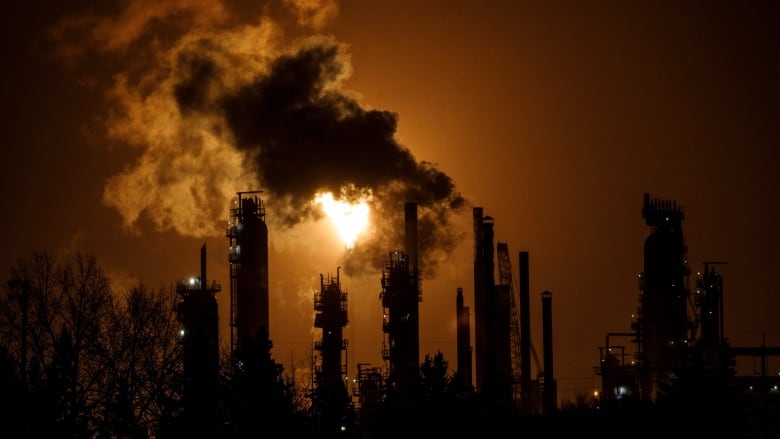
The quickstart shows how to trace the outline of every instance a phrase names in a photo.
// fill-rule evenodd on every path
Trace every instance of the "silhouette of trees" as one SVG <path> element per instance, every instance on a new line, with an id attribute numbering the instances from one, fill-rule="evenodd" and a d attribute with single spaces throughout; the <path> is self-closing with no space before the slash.
<path id="1" fill-rule="evenodd" d="M 12 269 L 7 293 L 0 303 L 0 339 L 9 352 L 19 363 L 21 382 L 27 393 L 25 414 L 36 417 L 21 420 L 23 428 L 43 435 L 56 431 L 60 437 L 83 437 L 94 433 L 96 426 L 94 406 L 100 388 L 99 369 L 95 354 L 100 331 L 108 305 L 112 299 L 108 278 L 97 265 L 95 257 L 78 254 L 60 262 L 52 253 L 35 252 L 29 259 L 20 259 Z"/>
<path id="2" fill-rule="evenodd" d="M 311 425 L 304 413 L 298 410 L 295 401 L 295 389 L 293 384 L 285 381 L 283 377 L 283 366 L 273 359 L 271 353 L 272 344 L 265 329 L 261 328 L 254 337 L 244 337 L 240 342 L 233 358 L 229 376 L 225 379 L 224 403 L 226 422 L 225 437 L 239 438 L 264 436 L 271 432 L 285 431 L 288 436 L 294 437 L 310 432 Z"/>
<path id="3" fill-rule="evenodd" d="M 105 435 L 140 437 L 157 430 L 160 422 L 174 418 L 180 409 L 182 373 L 182 356 L 174 310 L 176 295 L 174 288 L 164 287 L 152 292 L 142 283 L 131 289 L 121 300 L 114 301 L 110 307 L 100 352 L 102 387 L 100 409 Z"/>
<path id="4" fill-rule="evenodd" d="M 396 437 L 403 435 L 426 436 L 454 435 L 460 437 L 477 433 L 486 433 L 479 429 L 491 426 L 483 423 L 484 411 L 475 393 L 468 389 L 449 372 L 449 363 L 440 351 L 433 355 L 426 354 L 419 368 L 419 379 L 409 387 L 410 394 L 402 397 L 389 389 L 380 410 L 373 419 L 369 436 L 375 438 Z"/>
<path id="5" fill-rule="evenodd" d="M 735 375 L 732 359 L 727 356 L 723 356 L 720 364 L 707 364 L 696 348 L 689 348 L 683 365 L 675 369 L 669 382 L 659 383 L 659 393 L 655 401 L 659 415 L 676 423 L 681 432 L 688 432 L 695 435 L 711 435 L 736 438 L 749 437 L 747 419 L 738 402 L 738 392 L 731 379 Z"/>
<path id="6" fill-rule="evenodd" d="M 119 299 L 111 291 L 109 278 L 99 266 L 95 256 L 78 254 L 63 257 L 47 252 L 34 252 L 29 258 L 19 259 L 11 271 L 4 297 L 0 298 L 0 344 L 3 348 L 0 363 L 8 373 L 5 377 L 10 393 L 3 392 L 3 403 L 20 406 L 20 416 L 10 422 L 10 426 L 26 435 L 68 437 L 120 436 L 144 437 L 157 428 L 157 422 L 170 412 L 178 399 L 180 360 L 172 302 L 172 290 L 152 292 L 140 285 Z M 6 400 L 13 394 L 17 401 Z"/>

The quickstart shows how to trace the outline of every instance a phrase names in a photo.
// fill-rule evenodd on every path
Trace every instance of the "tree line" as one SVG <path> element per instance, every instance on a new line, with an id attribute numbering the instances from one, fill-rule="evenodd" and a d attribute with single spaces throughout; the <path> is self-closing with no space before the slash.
<path id="1" fill-rule="evenodd" d="M 272 357 L 272 342 L 264 332 L 242 342 L 239 352 L 222 354 L 210 413 L 188 413 L 183 395 L 185 377 L 176 306 L 181 300 L 173 285 L 150 288 L 141 282 L 125 291 L 112 291 L 110 280 L 94 255 L 34 252 L 11 267 L 0 298 L 0 430 L 8 437 L 123 438 L 167 438 L 195 434 L 199 437 L 240 438 L 283 432 L 286 437 L 320 437 L 373 438 L 438 435 L 501 437 L 522 432 L 541 435 L 621 432 L 635 428 L 635 423 L 645 424 L 639 436 L 652 437 L 671 419 L 685 423 L 695 414 L 696 424 L 689 422 L 690 432 L 731 432 L 739 438 L 745 421 L 736 411 L 733 397 L 723 376 L 707 377 L 694 363 L 680 372 L 681 382 L 665 390 L 658 405 L 626 400 L 618 406 L 598 405 L 584 399 L 564 405 L 554 413 L 541 416 L 519 416 L 513 408 L 496 406 L 460 382 L 441 353 L 424 355 L 416 382 L 403 397 L 386 388 L 381 402 L 357 407 L 344 388 L 341 393 L 312 388 L 301 389 Z"/>
<path id="2" fill-rule="evenodd" d="M 78 253 L 65 255 L 42 251 L 20 259 L 11 268 L 0 299 L 0 428 L 12 437 L 115 438 L 178 437 L 193 433 L 208 437 L 255 437 L 271 431 L 284 431 L 295 437 L 313 435 L 321 437 L 364 437 L 368 435 L 358 427 L 358 413 L 345 389 L 334 405 L 333 392 L 318 392 L 317 387 L 301 389 L 272 356 L 272 341 L 263 332 L 239 344 L 242 348 L 236 353 L 222 352 L 212 413 L 187 413 L 183 390 L 185 381 L 180 330 L 176 309 L 181 300 L 174 285 L 151 288 L 141 282 L 125 291 L 113 291 L 109 278 L 94 255 Z M 428 356 L 421 366 L 420 401 L 439 402 L 449 383 L 446 360 L 439 354 L 434 357 Z M 389 422 L 383 410 L 367 416 L 375 426 Z M 425 413 L 408 409 L 404 414 Z"/>

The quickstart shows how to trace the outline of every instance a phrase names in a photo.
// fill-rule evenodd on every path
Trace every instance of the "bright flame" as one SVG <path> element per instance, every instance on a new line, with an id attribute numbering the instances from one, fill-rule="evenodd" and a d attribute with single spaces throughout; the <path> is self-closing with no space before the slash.
<path id="1" fill-rule="evenodd" d="M 368 225 L 369 211 L 368 201 L 371 195 L 361 197 L 359 201 L 355 203 L 342 200 L 335 200 L 331 192 L 324 192 L 316 195 L 313 201 L 316 204 L 321 204 L 324 211 L 330 219 L 336 228 L 339 235 L 349 250 L 352 248 L 357 237 Z"/>

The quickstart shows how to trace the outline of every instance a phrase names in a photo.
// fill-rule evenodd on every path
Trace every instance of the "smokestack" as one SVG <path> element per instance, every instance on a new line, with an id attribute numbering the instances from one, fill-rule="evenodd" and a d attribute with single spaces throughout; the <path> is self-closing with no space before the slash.
<path id="1" fill-rule="evenodd" d="M 206 275 L 206 243 L 204 243 L 201 249 L 200 258 L 201 256 L 201 275 L 200 277 L 201 291 L 205 293 L 206 289 L 207 280 Z"/>
<path id="2" fill-rule="evenodd" d="M 472 353 L 470 343 L 470 307 L 464 306 L 463 289 L 457 287 L 456 305 L 457 327 L 456 335 L 457 343 L 457 372 L 462 381 L 462 384 L 467 388 L 472 386 Z"/>
<path id="3" fill-rule="evenodd" d="M 409 268 L 415 282 L 419 281 L 418 252 L 417 219 L 417 204 L 412 202 L 407 202 L 405 205 L 405 251 L 409 259 Z"/>
<path id="4" fill-rule="evenodd" d="M 483 246 L 484 233 L 483 228 L 483 209 L 476 206 L 473 211 L 474 255 L 474 296 L 475 324 L 475 346 L 476 386 L 478 391 L 481 391 L 484 384 L 484 379 L 486 366 L 485 361 L 486 357 L 485 353 L 487 341 L 486 324 L 485 320 L 486 316 L 485 303 L 486 296 L 485 285 L 485 257 Z"/>
<path id="5" fill-rule="evenodd" d="M 543 338 L 543 359 L 544 363 L 543 384 L 543 413 L 550 413 L 557 408 L 557 394 L 556 383 L 554 377 L 553 363 L 552 326 L 552 294 L 548 291 L 543 291 L 542 296 Z"/>
<path id="6" fill-rule="evenodd" d="M 482 208 L 474 208 L 473 214 L 475 239 L 475 249 L 474 272 L 475 290 L 474 294 L 476 350 L 476 390 L 492 398 L 496 396 L 498 391 L 495 373 L 497 364 L 495 332 L 495 323 L 496 298 L 494 272 L 494 218 L 482 215 Z"/>
<path id="7" fill-rule="evenodd" d="M 531 326 L 530 319 L 530 287 L 529 252 L 519 252 L 519 270 L 520 274 L 519 278 L 520 328 L 521 372 L 521 406 L 524 414 L 530 413 L 532 405 L 531 398 L 531 337 L 530 330 Z"/>

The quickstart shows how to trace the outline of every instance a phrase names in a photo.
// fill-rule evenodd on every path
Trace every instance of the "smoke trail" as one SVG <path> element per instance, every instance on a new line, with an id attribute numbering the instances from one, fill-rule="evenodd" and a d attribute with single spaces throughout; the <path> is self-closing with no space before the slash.
<path id="1" fill-rule="evenodd" d="M 374 203 L 375 219 L 384 219 L 373 242 L 363 243 L 362 249 L 374 254 L 380 245 L 393 245 L 395 250 L 401 242 L 403 204 L 408 201 L 417 202 L 422 214 L 418 221 L 422 230 L 421 255 L 427 255 L 432 247 L 450 248 L 457 238 L 449 234 L 449 216 L 452 210 L 462 207 L 464 203 L 451 178 L 429 163 L 417 161 L 409 150 L 395 140 L 398 115 L 392 112 L 362 108 L 357 101 L 342 90 L 342 84 L 351 72 L 348 55 L 344 46 L 328 38 L 311 38 L 293 51 L 274 60 L 267 74 L 260 75 L 255 81 L 225 96 L 222 102 L 228 125 L 234 134 L 236 146 L 251 157 L 262 187 L 270 192 L 275 212 L 290 226 L 308 218 L 312 195 L 321 190 L 338 193 L 344 188 L 354 187 L 356 193 L 369 189 L 380 202 Z M 423 261 L 433 271 L 432 261 Z"/>
<path id="2" fill-rule="evenodd" d="M 84 16 L 62 22 L 55 32 L 69 57 L 91 53 L 120 57 L 123 61 L 108 95 L 112 106 L 105 119 L 108 137 L 139 148 L 138 159 L 106 182 L 103 201 L 121 214 L 128 228 L 136 228 L 145 219 L 161 230 L 174 230 L 185 236 L 214 236 L 222 234 L 229 204 L 237 191 L 263 189 L 270 226 L 289 227 L 318 217 L 310 201 L 321 190 L 358 196 L 369 190 L 374 196 L 371 237 L 357 242 L 344 267 L 348 274 L 381 266 L 386 253 L 403 246 L 403 204 L 408 201 L 418 203 L 421 263 L 429 275 L 435 271 L 434 248 L 447 253 L 459 238 L 451 224 L 452 215 L 465 204 L 451 178 L 429 163 L 416 161 L 409 149 L 395 141 L 398 115 L 392 112 L 365 108 L 343 87 L 352 72 L 347 48 L 330 38 L 313 36 L 291 46 L 283 43 L 275 21 L 266 14 L 257 22 L 246 22 L 247 13 L 236 14 L 220 2 L 155 2 L 137 1 L 107 18 Z M 284 2 L 299 24 L 319 28 L 337 13 L 334 1 L 288 0 Z"/>

